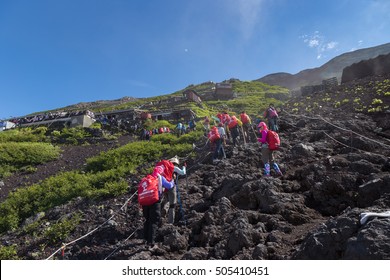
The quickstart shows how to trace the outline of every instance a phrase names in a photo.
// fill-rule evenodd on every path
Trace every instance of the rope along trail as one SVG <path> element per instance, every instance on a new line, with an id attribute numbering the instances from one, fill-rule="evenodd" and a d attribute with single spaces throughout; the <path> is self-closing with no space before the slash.
<path id="1" fill-rule="evenodd" d="M 74 240 L 67 243 L 63 244 L 63 246 L 58 249 L 45 260 L 48 260 L 52 258 L 52 257 L 60 251 L 65 249 L 68 246 L 80 240 L 85 238 L 93 233 L 99 229 L 115 217 L 117 213 L 112 214 L 107 220 L 94 229 L 90 231 L 84 235 Z M 136 192 L 128 199 L 127 199 L 120 209 L 121 210 L 125 207 L 130 200 L 138 193 Z"/>
<path id="2" fill-rule="evenodd" d="M 286 111 L 282 111 L 288 115 L 299 118 L 301 117 L 313 120 L 320 120 L 334 127 L 343 131 L 351 133 L 377 144 L 384 147 L 389 148 L 390 148 L 390 145 L 388 145 L 378 141 L 365 136 L 352 130 L 341 127 L 325 119 L 321 116 L 317 114 L 317 117 L 311 117 L 304 115 L 297 115 L 289 113 Z M 325 135 L 343 145 L 363 152 L 370 153 L 372 152 L 370 152 L 365 151 L 349 146 L 344 144 L 331 137 L 327 134 L 324 131 Z M 376 153 L 371 153 L 374 154 Z"/>

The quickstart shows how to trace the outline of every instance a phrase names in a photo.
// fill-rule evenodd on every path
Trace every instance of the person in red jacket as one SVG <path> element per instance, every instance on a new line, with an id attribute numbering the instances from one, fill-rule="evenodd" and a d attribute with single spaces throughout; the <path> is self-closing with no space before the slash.
<path id="1" fill-rule="evenodd" d="M 142 210 L 144 218 L 145 218 L 143 228 L 143 235 L 149 249 L 154 249 L 156 245 L 155 244 L 155 240 L 158 228 L 160 224 L 161 218 L 161 198 L 163 193 L 163 189 L 168 190 L 172 189 L 175 185 L 173 179 L 169 182 L 161 175 L 156 173 L 152 176 L 158 180 L 159 200 L 151 205 L 146 206 L 142 206 Z"/>
<path id="2" fill-rule="evenodd" d="M 237 142 L 237 137 L 239 137 L 238 120 L 236 117 L 236 116 L 233 115 L 230 119 L 228 123 L 227 124 L 228 127 L 232 137 L 233 146 L 235 146 Z"/>
<path id="3" fill-rule="evenodd" d="M 261 156 L 264 166 L 264 175 L 266 176 L 270 176 L 270 169 L 271 165 L 278 175 L 282 176 L 283 175 L 278 165 L 274 160 L 273 155 L 273 151 L 269 149 L 267 138 L 268 128 L 265 122 L 260 122 L 258 126 L 261 136 L 261 138 L 258 138 L 258 142 L 262 143 L 261 144 L 261 150 L 262 156 Z"/>
<path id="4" fill-rule="evenodd" d="M 177 156 L 176 156 L 168 160 L 162 160 L 157 163 L 153 171 L 153 176 L 159 174 L 164 177 L 167 181 L 171 181 L 171 180 L 176 178 L 176 174 L 181 175 L 186 175 L 186 167 L 179 168 L 179 160 Z M 168 218 L 168 223 L 173 224 L 175 219 L 175 208 L 177 201 L 177 189 L 176 185 L 164 193 L 162 204 L 162 209 L 166 210 L 165 209 L 169 201 Z"/>
<path id="5" fill-rule="evenodd" d="M 251 121 L 250 117 L 247 115 L 245 111 L 242 111 L 240 115 L 240 118 L 243 125 L 243 131 L 245 139 L 249 142 L 250 139 L 249 134 L 249 130 L 252 124 Z"/>

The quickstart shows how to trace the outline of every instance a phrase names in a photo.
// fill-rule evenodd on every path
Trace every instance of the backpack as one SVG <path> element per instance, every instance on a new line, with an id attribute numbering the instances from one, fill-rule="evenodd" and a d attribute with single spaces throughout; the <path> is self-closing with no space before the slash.
<path id="1" fill-rule="evenodd" d="M 232 117 L 228 123 L 228 127 L 231 128 L 233 128 L 237 126 L 238 122 L 237 118 L 233 117 Z"/>
<path id="2" fill-rule="evenodd" d="M 221 138 L 217 128 L 215 127 L 213 127 L 208 134 L 208 137 L 211 143 L 212 143 Z"/>
<path id="3" fill-rule="evenodd" d="M 240 114 L 241 120 L 244 124 L 245 124 L 250 122 L 250 119 L 248 115 L 246 114 Z"/>
<path id="4" fill-rule="evenodd" d="M 280 145 L 280 139 L 278 133 L 274 132 L 276 131 L 268 130 L 267 135 L 267 140 L 268 146 L 270 150 L 275 150 L 279 149 Z"/>
<path id="5" fill-rule="evenodd" d="M 138 201 L 141 206 L 149 206 L 159 201 L 158 179 L 150 174 L 148 175 L 142 179 L 138 186 Z"/>
<path id="6" fill-rule="evenodd" d="M 268 117 L 272 118 L 274 117 L 278 117 L 277 111 L 275 109 L 271 108 L 269 108 L 268 111 Z"/>
<path id="7" fill-rule="evenodd" d="M 174 170 L 174 166 L 173 163 L 168 160 L 161 160 L 161 161 L 157 163 L 154 169 L 160 175 L 165 177 L 167 181 L 171 181 L 172 179 L 173 174 Z"/>

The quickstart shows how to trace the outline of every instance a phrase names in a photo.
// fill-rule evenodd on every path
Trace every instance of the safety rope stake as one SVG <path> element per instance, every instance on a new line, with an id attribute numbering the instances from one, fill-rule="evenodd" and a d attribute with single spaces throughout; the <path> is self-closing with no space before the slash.
<path id="1" fill-rule="evenodd" d="M 64 258 L 65 252 L 65 248 L 66 246 L 63 242 L 63 246 L 61 248 L 61 254 L 62 258 Z"/>

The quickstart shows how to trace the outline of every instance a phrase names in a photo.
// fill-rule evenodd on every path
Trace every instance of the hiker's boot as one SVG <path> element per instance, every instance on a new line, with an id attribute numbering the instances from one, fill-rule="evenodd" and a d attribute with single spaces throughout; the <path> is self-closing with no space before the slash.
<path id="1" fill-rule="evenodd" d="M 273 168 L 276 172 L 278 175 L 283 176 L 283 174 L 280 169 L 277 163 L 273 163 Z"/>
<path id="2" fill-rule="evenodd" d="M 270 176 L 270 164 L 268 163 L 267 162 L 264 166 L 264 175 L 266 176 Z"/>

